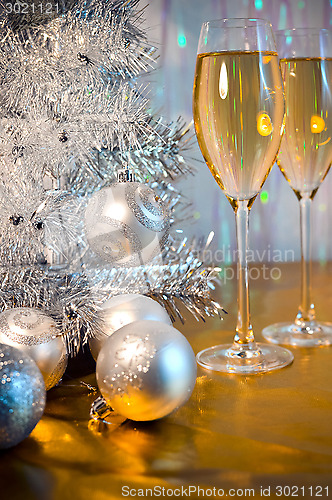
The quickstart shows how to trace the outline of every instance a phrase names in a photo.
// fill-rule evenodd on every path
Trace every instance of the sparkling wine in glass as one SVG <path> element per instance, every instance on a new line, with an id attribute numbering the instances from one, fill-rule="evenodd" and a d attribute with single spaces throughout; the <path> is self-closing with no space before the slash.
<path id="1" fill-rule="evenodd" d="M 332 324 L 316 320 L 311 291 L 311 252 L 310 223 L 313 200 L 321 183 L 328 173 L 332 159 L 332 32 L 324 29 L 301 28 L 277 32 L 277 42 L 286 98 L 285 128 L 277 161 L 283 174 L 298 198 L 300 207 L 302 281 L 301 288 L 301 301 L 295 321 L 279 323 L 264 328 L 263 334 L 266 339 L 274 343 L 310 347 L 332 344 Z"/>
<path id="2" fill-rule="evenodd" d="M 256 343 L 250 321 L 247 259 L 249 211 L 272 167 L 277 155 L 283 127 L 284 107 L 284 94 L 277 52 L 270 24 L 264 20 L 254 19 L 224 19 L 203 23 L 199 41 L 193 92 L 193 112 L 197 139 L 204 158 L 214 178 L 228 199 L 235 213 L 238 250 L 238 311 L 236 331 L 233 344 L 216 346 L 201 351 L 197 356 L 198 363 L 205 368 L 231 373 L 252 374 L 269 371 L 286 366 L 292 362 L 294 356 L 287 349 L 272 345 Z"/>

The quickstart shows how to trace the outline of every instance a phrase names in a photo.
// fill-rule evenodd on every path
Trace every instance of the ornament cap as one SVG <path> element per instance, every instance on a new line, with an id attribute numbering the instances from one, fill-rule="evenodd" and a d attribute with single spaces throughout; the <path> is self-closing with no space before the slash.
<path id="1" fill-rule="evenodd" d="M 108 416 L 113 412 L 113 410 L 107 403 L 105 399 L 101 396 L 100 396 L 92 403 L 90 411 L 90 417 L 95 420 L 102 420 Z"/>
<path id="2" fill-rule="evenodd" d="M 117 178 L 117 182 L 121 183 L 126 182 L 135 182 L 135 176 L 134 172 L 126 168 L 118 171 Z"/>

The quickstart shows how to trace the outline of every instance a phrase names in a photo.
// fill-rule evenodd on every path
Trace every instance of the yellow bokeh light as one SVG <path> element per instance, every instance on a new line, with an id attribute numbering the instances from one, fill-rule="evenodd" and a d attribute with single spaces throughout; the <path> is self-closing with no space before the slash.
<path id="1" fill-rule="evenodd" d="M 325 122 L 324 119 L 317 115 L 312 115 L 311 118 L 310 125 L 312 134 L 313 133 L 320 133 L 324 130 L 325 126 Z"/>
<path id="2" fill-rule="evenodd" d="M 263 64 L 268 64 L 270 61 L 272 57 L 270 56 L 263 56 L 262 61 L 263 59 Z"/>
<path id="3" fill-rule="evenodd" d="M 273 126 L 271 120 L 269 116 L 266 112 L 261 112 L 257 117 L 257 130 L 261 136 L 267 136 L 271 134 L 273 130 Z"/>

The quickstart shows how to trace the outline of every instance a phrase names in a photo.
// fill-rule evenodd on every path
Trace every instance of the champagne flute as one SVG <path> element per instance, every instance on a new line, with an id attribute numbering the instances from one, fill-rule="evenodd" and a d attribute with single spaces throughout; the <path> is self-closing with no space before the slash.
<path id="1" fill-rule="evenodd" d="M 310 223 L 313 200 L 321 183 L 325 178 L 331 165 L 332 155 L 332 32 L 324 29 L 301 28 L 277 32 L 277 42 L 279 50 L 280 63 L 284 82 L 286 99 L 285 128 L 277 162 L 283 174 L 299 200 L 300 208 L 302 278 L 301 283 L 301 302 L 294 322 L 277 323 L 263 329 L 263 336 L 271 342 L 296 346 L 312 347 L 332 344 L 332 323 L 317 322 L 311 294 L 311 252 Z"/>
<path id="2" fill-rule="evenodd" d="M 278 346 L 256 343 L 250 321 L 247 259 L 249 211 L 265 180 L 276 158 L 283 128 L 284 106 L 284 94 L 277 52 L 270 23 L 259 19 L 223 19 L 203 23 L 199 40 L 193 94 L 193 112 L 197 139 L 204 158 L 214 178 L 227 197 L 235 213 L 238 250 L 238 311 L 236 331 L 233 344 L 215 346 L 201 351 L 197 356 L 198 363 L 205 368 L 229 373 L 252 374 L 278 369 L 291 363 L 294 355 L 286 349 Z"/>

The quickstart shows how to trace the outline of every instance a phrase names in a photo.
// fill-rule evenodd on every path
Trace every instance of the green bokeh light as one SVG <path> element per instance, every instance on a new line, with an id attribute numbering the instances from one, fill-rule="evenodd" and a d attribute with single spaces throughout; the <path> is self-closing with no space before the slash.
<path id="1" fill-rule="evenodd" d="M 262 191 L 260 195 L 260 197 L 261 203 L 265 204 L 268 203 L 269 195 L 267 191 Z"/>
<path id="2" fill-rule="evenodd" d="M 182 33 L 181 32 L 178 36 L 178 45 L 181 47 L 185 47 L 187 43 L 187 41 L 185 35 Z"/>
<path id="3" fill-rule="evenodd" d="M 263 0 L 255 0 L 255 6 L 256 10 L 262 10 L 263 6 Z"/>

